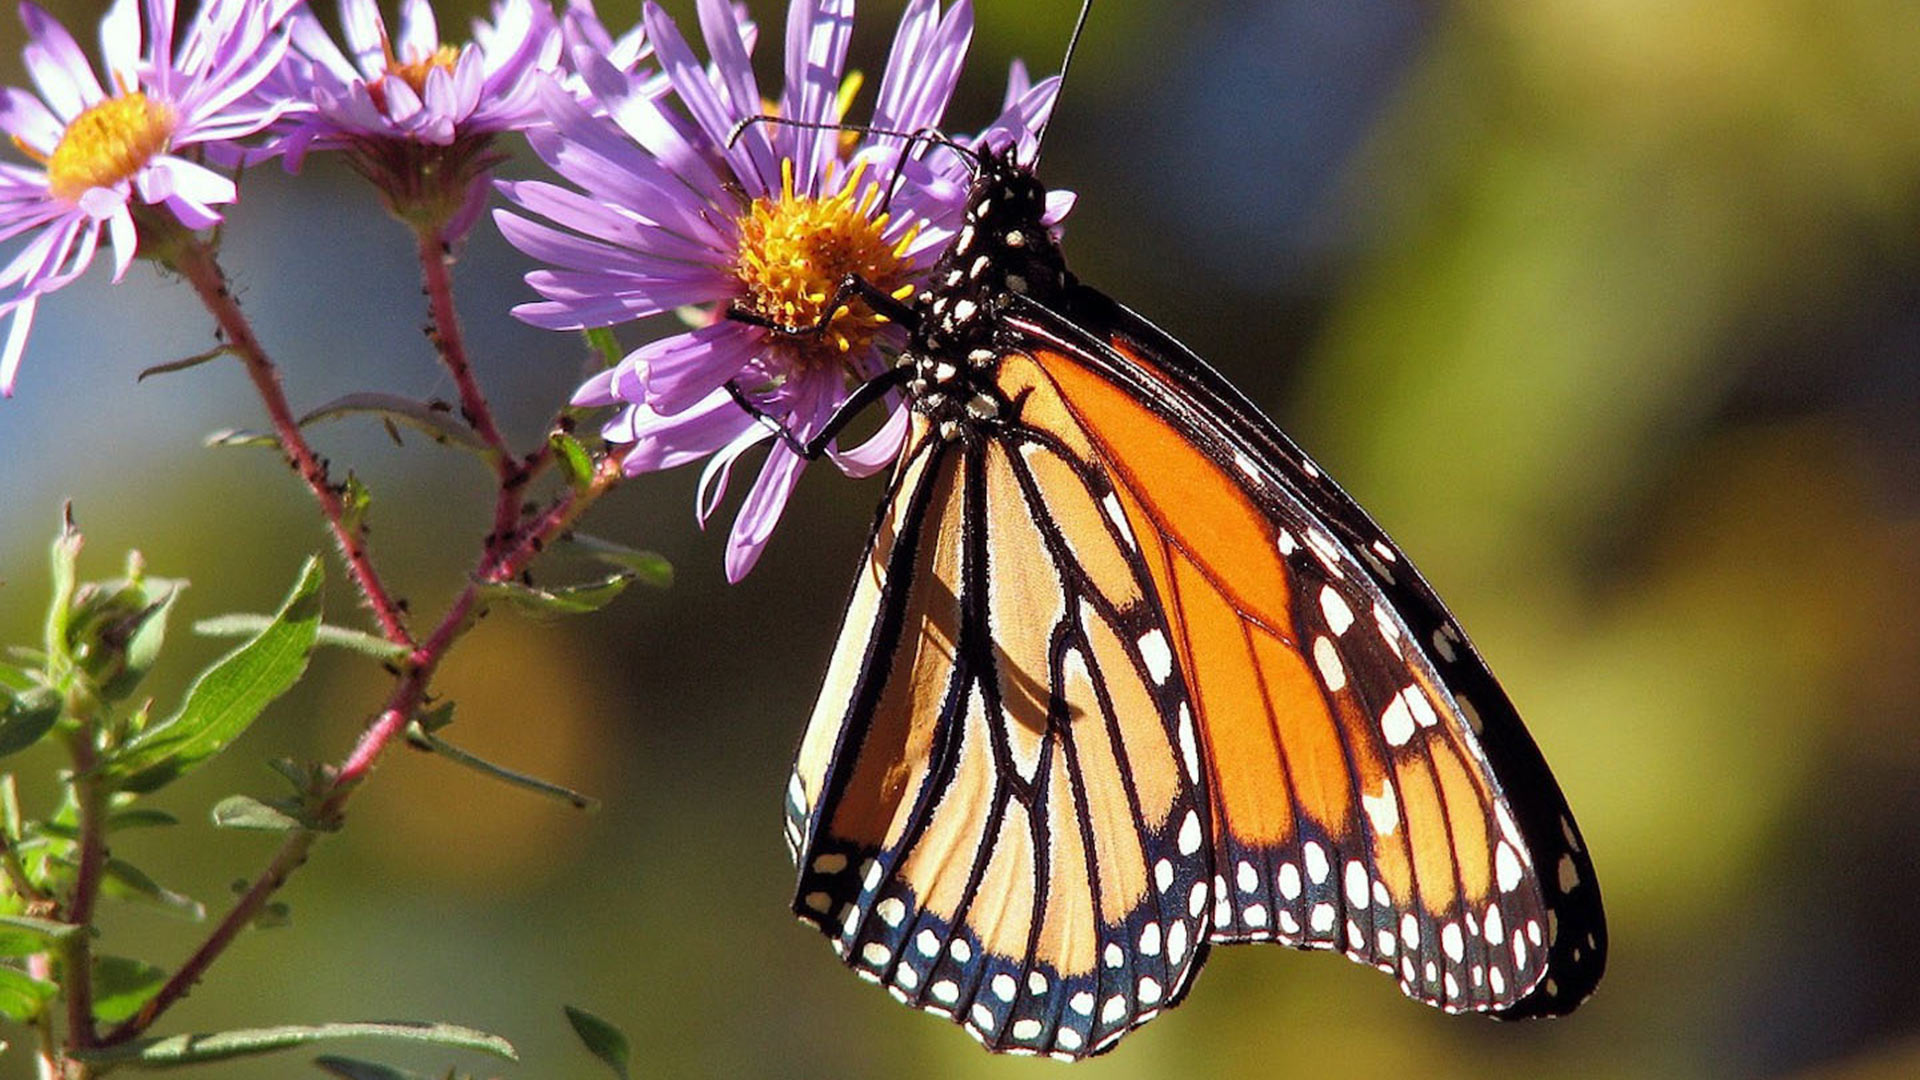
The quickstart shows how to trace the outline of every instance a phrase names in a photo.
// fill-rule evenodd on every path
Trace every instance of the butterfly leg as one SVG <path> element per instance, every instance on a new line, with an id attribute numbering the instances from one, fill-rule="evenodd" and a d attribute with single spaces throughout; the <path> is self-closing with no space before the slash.
<path id="1" fill-rule="evenodd" d="M 863 300 L 875 313 L 890 321 L 910 327 L 917 317 L 912 306 L 855 274 L 848 274 L 839 283 L 818 319 L 810 324 L 789 324 L 779 322 L 735 303 L 727 310 L 727 317 L 735 321 L 764 328 L 788 336 L 816 336 L 824 332 L 849 299 Z"/>
<path id="2" fill-rule="evenodd" d="M 837 407 L 824 426 L 812 438 L 803 440 L 781 421 L 764 411 L 732 380 L 724 385 L 728 393 L 740 407 L 781 439 L 788 448 L 808 461 L 816 460 L 825 453 L 827 447 L 856 416 L 888 393 L 898 388 L 912 373 L 912 368 L 894 367 L 859 386 L 847 399 Z"/>

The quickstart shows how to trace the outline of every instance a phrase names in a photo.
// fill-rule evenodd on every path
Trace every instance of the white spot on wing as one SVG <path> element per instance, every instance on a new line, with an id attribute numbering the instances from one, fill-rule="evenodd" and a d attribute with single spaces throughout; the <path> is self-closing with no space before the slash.
<path id="1" fill-rule="evenodd" d="M 1391 783 L 1383 777 L 1379 795 L 1362 794 L 1363 811 L 1367 814 L 1377 837 L 1392 834 L 1399 824 L 1399 815 L 1396 792 Z"/>
<path id="2" fill-rule="evenodd" d="M 1329 693 L 1338 693 L 1346 686 L 1347 677 L 1336 648 L 1331 639 L 1325 636 L 1316 636 L 1313 646 L 1314 660 L 1324 686 Z"/>
<path id="3" fill-rule="evenodd" d="M 1164 684 L 1172 669 L 1172 656 L 1165 637 L 1159 629 L 1155 628 L 1148 631 L 1139 638 L 1139 647 L 1150 676 L 1155 684 Z"/>
<path id="4" fill-rule="evenodd" d="M 1102 508 L 1118 534 L 1129 547 L 1137 551 L 1138 543 L 1126 519 L 1123 508 L 1114 493 L 1110 491 L 1101 500 Z"/>
<path id="5" fill-rule="evenodd" d="M 1415 729 L 1415 723 L 1412 715 L 1408 708 L 1404 693 L 1395 696 L 1380 716 L 1380 727 L 1383 735 L 1392 747 L 1403 747 L 1411 738 Z"/>
<path id="6" fill-rule="evenodd" d="M 1182 823 L 1178 837 L 1179 850 L 1184 855 L 1191 855 L 1199 850 L 1202 838 L 1200 823 L 1196 812 L 1190 809 Z"/>
<path id="7" fill-rule="evenodd" d="M 1352 611 L 1340 594 L 1330 584 L 1322 588 L 1319 597 L 1320 605 L 1329 627 L 1335 636 L 1343 635 L 1355 620 Z"/>

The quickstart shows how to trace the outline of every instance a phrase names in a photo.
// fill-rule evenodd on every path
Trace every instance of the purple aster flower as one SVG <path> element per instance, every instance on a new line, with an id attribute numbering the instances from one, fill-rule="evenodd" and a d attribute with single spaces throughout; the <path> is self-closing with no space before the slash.
<path id="1" fill-rule="evenodd" d="M 93 261 L 104 229 L 113 247 L 115 282 L 121 279 L 139 247 L 140 223 L 162 223 L 161 210 L 191 230 L 209 227 L 222 219 L 212 207 L 237 200 L 235 182 L 193 160 L 202 152 L 258 131 L 279 116 L 282 106 L 252 97 L 254 89 L 287 53 L 287 39 L 275 29 L 293 0 L 206 0 L 176 45 L 174 0 L 118 0 L 100 24 L 108 92 L 72 36 L 42 9 L 24 1 L 18 9 L 28 37 L 23 60 L 40 94 L 0 87 L 0 127 L 32 164 L 0 162 L 0 242 L 29 237 L 0 274 L 0 317 L 12 320 L 0 359 L 0 393 L 10 396 L 39 299 L 76 279 Z"/>
<path id="2" fill-rule="evenodd" d="M 461 235 L 477 216 L 486 192 L 481 180 L 498 158 L 492 150 L 492 136 L 542 122 L 535 89 L 555 71 L 562 46 L 558 22 L 544 0 L 497 0 L 492 23 L 476 19 L 468 45 L 443 44 L 429 0 L 402 0 L 399 37 L 391 36 L 375 0 L 339 0 L 346 52 L 336 45 L 313 15 L 302 8 L 291 20 L 295 52 L 275 81 L 276 91 L 311 104 L 277 126 L 269 143 L 248 155 L 250 164 L 281 155 L 289 171 L 297 171 L 309 150 L 343 150 L 402 216 L 424 207 L 428 220 L 449 220 L 448 235 Z"/>
<path id="3" fill-rule="evenodd" d="M 774 439 L 767 426 L 733 400 L 730 385 L 801 440 L 817 434 L 856 386 L 884 372 L 907 335 L 857 297 L 833 307 L 837 284 L 849 273 L 900 299 L 911 297 L 961 221 L 968 165 L 946 149 L 911 156 L 905 137 L 838 131 L 860 82 L 844 78 L 853 0 L 795 0 L 788 15 L 785 85 L 774 122 L 736 127 L 765 108 L 749 59 L 750 30 L 726 0 L 700 0 L 697 11 L 712 63 L 701 65 L 671 19 L 649 2 L 642 18 L 667 87 L 577 51 L 573 65 L 596 99 L 587 105 L 556 89 L 543 94 L 552 126 L 528 133 L 533 149 L 574 188 L 541 182 L 501 184 L 511 201 L 551 225 L 506 211 L 495 215 L 505 236 L 547 266 L 527 278 L 545 299 L 516 309 L 523 320 L 558 331 L 602 327 L 665 312 L 698 312 L 694 329 L 646 345 L 578 389 L 575 405 L 619 407 L 602 434 L 630 447 L 623 461 L 629 475 L 707 459 L 697 511 L 703 524 L 723 496 L 734 465 L 748 449 Z M 937 0 L 913 0 L 901 16 L 870 124 L 890 132 L 921 132 L 942 122 L 973 30 L 965 0 L 942 13 Z M 774 441 L 733 523 L 725 560 L 729 580 L 742 578 L 758 559 L 806 461 L 783 442 Z M 854 449 L 829 448 L 829 457 L 848 475 L 869 475 L 893 460 L 906 431 L 906 412 L 895 398 L 882 429 Z M 1023 83 L 990 131 L 1031 143 L 1052 104 L 1056 80 L 1029 87 Z"/>

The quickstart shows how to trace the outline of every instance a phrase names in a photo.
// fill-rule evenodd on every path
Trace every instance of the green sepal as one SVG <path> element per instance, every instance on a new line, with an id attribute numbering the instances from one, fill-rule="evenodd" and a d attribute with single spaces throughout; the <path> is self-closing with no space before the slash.
<path id="1" fill-rule="evenodd" d="M 587 1011 L 567 1004 L 563 1009 L 575 1033 L 590 1052 L 605 1064 L 621 1080 L 630 1080 L 629 1064 L 631 1053 L 629 1039 L 618 1027 Z"/>
<path id="2" fill-rule="evenodd" d="M 601 562 L 631 573 L 643 584 L 661 588 L 671 587 L 674 579 L 673 567 L 665 557 L 655 552 L 633 548 L 601 538 L 576 532 L 565 537 L 565 542 L 589 557 Z"/>
<path id="3" fill-rule="evenodd" d="M 600 610 L 617 598 L 638 577 L 634 573 L 622 571 L 599 581 L 548 589 L 544 589 L 514 581 L 484 583 L 477 589 L 483 598 L 489 600 L 507 600 L 531 614 L 547 616 L 591 613 Z"/>
<path id="4" fill-rule="evenodd" d="M 548 442 L 567 481 L 577 491 L 585 491 L 592 485 L 595 467 L 591 456 L 578 439 L 564 431 L 556 430 L 549 434 Z"/>
<path id="5" fill-rule="evenodd" d="M 372 1038 L 425 1043 L 482 1052 L 513 1062 L 519 1058 L 508 1040 L 484 1032 L 451 1024 L 399 1021 L 374 1021 L 281 1026 L 135 1040 L 109 1047 L 71 1052 L 74 1057 L 91 1064 L 108 1065 L 126 1064 L 153 1068 L 185 1065 L 272 1053 L 333 1039 Z"/>
<path id="6" fill-rule="evenodd" d="M 584 330 L 583 337 L 589 349 L 594 355 L 601 369 L 612 368 L 622 361 L 625 354 L 614 331 L 606 326 Z"/>
<path id="7" fill-rule="evenodd" d="M 133 1017 L 164 985 L 168 974 L 163 969 L 136 959 L 103 955 L 95 960 L 93 985 L 95 1018 L 103 1023 L 115 1024 Z"/>
<path id="8" fill-rule="evenodd" d="M 268 627 L 200 675 L 189 689 L 181 710 L 168 720 L 130 740 L 103 763 L 103 777 L 124 791 L 148 792 L 172 782 L 237 739 L 271 702 L 283 694 L 303 674 L 317 637 L 321 610 L 320 589 L 324 574 L 319 559 L 308 558 L 295 585 Z"/>

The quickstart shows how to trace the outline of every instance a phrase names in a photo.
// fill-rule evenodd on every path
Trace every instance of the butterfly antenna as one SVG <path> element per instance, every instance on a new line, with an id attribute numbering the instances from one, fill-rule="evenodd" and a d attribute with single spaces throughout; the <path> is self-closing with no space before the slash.
<path id="1" fill-rule="evenodd" d="M 1082 0 L 1082 4 L 1073 29 L 1069 37 L 1058 78 L 1060 91 L 1064 91 L 1067 75 L 1083 31 L 1089 19 L 1093 0 Z M 1044 152 L 1045 142 L 1044 136 L 1058 105 L 1058 93 L 1057 91 L 1054 109 L 1050 110 L 1046 121 L 1036 135 L 1037 146 L 1034 158 L 1028 165 L 1033 168 L 1037 168 L 1041 154 Z"/>

